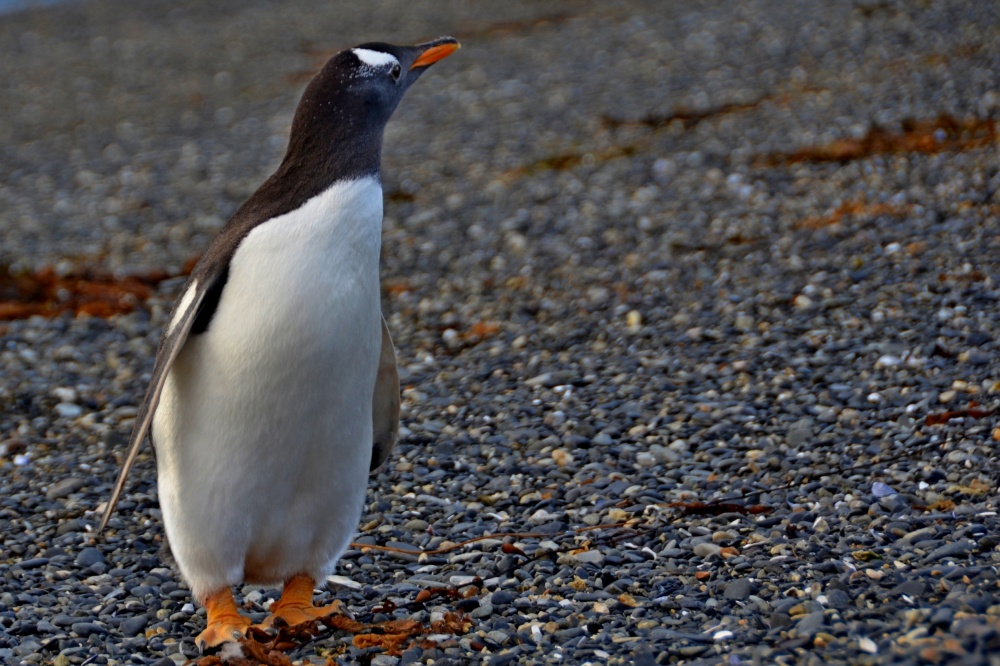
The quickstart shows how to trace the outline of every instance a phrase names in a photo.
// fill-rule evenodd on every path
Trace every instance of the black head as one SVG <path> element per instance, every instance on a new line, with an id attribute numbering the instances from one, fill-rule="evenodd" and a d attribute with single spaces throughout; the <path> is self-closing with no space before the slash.
<path id="1" fill-rule="evenodd" d="M 306 88 L 295 113 L 288 150 L 284 160 L 318 169 L 325 176 L 338 179 L 378 173 L 384 128 L 406 91 L 430 65 L 446 57 L 459 48 L 458 42 L 451 37 L 443 37 L 430 42 L 414 46 L 399 46 L 383 43 L 368 43 L 339 53 L 332 57 Z M 313 162 L 318 159 L 322 165 Z"/>

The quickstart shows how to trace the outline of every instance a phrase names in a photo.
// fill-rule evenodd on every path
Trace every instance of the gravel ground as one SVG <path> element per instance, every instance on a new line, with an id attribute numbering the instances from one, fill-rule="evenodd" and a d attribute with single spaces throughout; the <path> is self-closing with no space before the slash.
<path id="1" fill-rule="evenodd" d="M 408 95 L 387 133 L 385 161 L 384 308 L 398 347 L 404 391 L 403 435 L 391 462 L 373 479 L 359 535 L 323 596 L 341 598 L 359 621 L 413 620 L 428 628 L 394 655 L 335 631 L 289 653 L 303 663 L 486 664 L 1000 664 L 1000 519 L 997 514 L 1000 389 L 1000 160 L 994 123 L 1000 115 L 1000 6 L 990 2 L 546 2 L 373 2 L 347 7 L 292 1 L 117 3 L 97 0 L 0 16 L 0 229 L 0 262 L 19 272 L 52 265 L 61 276 L 89 270 L 178 273 L 280 158 L 295 101 L 310 73 L 334 50 L 372 39 L 411 43 L 443 33 L 460 38 L 464 49 L 431 71 Z M 129 315 L 24 319 L 0 323 L 0 531 L 0 663 L 179 665 L 194 654 L 193 638 L 205 622 L 183 583 L 156 556 L 162 536 L 151 455 L 145 454 L 106 537 L 90 534 L 115 475 L 178 277 Z M 259 618 L 277 590 L 248 586 L 242 590 L 246 609 Z M 434 634 L 430 626 L 450 612 L 466 613 L 468 632 Z"/>

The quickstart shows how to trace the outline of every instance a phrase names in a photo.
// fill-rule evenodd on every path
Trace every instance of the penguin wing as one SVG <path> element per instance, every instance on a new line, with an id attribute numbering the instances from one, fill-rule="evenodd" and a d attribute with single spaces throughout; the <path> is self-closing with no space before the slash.
<path id="1" fill-rule="evenodd" d="M 206 305 L 213 308 L 217 305 L 220 294 L 228 275 L 228 262 L 208 265 L 193 274 L 182 296 L 176 303 L 158 349 L 152 377 L 137 413 L 128 446 L 128 452 L 108 501 L 98 529 L 98 534 L 104 530 L 121 496 L 128 476 L 151 424 L 167 376 L 172 365 L 188 338 L 193 326 Z"/>
<path id="2" fill-rule="evenodd" d="M 400 387 L 394 347 L 384 317 L 381 318 L 381 350 L 373 397 L 373 449 L 370 469 L 372 473 L 385 462 L 396 440 L 399 429 L 400 399 Z"/>

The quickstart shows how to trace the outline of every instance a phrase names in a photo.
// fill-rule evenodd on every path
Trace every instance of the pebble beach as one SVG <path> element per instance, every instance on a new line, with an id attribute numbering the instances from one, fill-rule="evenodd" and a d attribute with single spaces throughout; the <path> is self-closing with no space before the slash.
<path id="1" fill-rule="evenodd" d="M 118 469 L 167 315 L 193 262 L 228 218 L 280 162 L 298 95 L 330 54 L 368 40 L 410 44 L 452 34 L 463 46 L 410 89 L 385 133 L 382 307 L 397 348 L 402 390 L 402 433 L 389 462 L 372 477 L 359 533 L 316 601 L 342 600 L 356 623 L 290 639 L 277 657 L 241 657 L 241 664 L 604 664 L 1000 665 L 1000 194 L 1000 4 L 902 1 L 594 2 L 587 0 L 322 3 L 220 0 L 214 3 L 89 0 L 0 13 L 0 339 L 0 664 L 208 666 L 193 644 L 206 619 L 177 573 L 158 555 L 163 538 L 151 448 L 145 447 L 108 531 L 94 534 Z M 235 590 L 245 612 L 258 621 L 281 590 L 251 584 Z"/>

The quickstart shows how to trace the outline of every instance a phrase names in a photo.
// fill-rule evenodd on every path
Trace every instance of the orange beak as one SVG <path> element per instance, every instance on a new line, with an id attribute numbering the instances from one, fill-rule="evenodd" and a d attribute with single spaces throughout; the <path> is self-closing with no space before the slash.
<path id="1" fill-rule="evenodd" d="M 426 67 L 447 57 L 460 48 L 460 44 L 456 41 L 452 42 L 448 42 L 430 47 L 420 55 L 410 68 L 411 70 L 417 68 Z"/>

